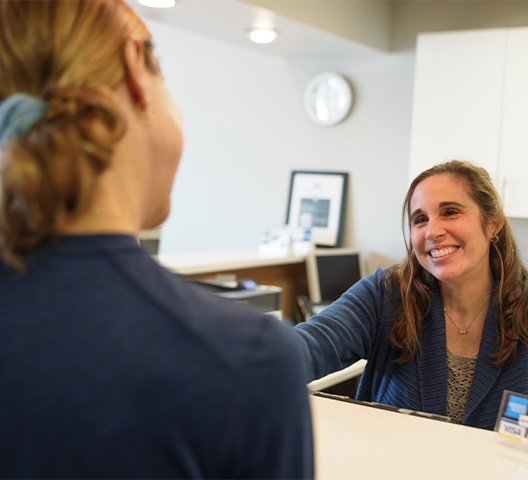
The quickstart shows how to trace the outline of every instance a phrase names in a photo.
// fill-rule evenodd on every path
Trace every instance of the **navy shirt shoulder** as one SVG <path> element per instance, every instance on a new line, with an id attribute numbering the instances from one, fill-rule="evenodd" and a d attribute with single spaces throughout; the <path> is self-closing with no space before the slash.
<path id="1" fill-rule="evenodd" d="M 4 394 L 0 400 L 2 424 L 0 435 L 0 471 L 4 476 L 101 477 L 164 477 L 239 478 L 244 476 L 301 478 L 313 476 L 309 407 L 305 387 L 306 376 L 298 344 L 287 327 L 275 319 L 232 304 L 190 284 L 156 264 L 129 236 L 95 236 L 63 239 L 44 253 L 29 259 L 27 270 L 22 275 L 3 268 L 0 272 L 0 361 L 3 373 L 1 379 Z"/>

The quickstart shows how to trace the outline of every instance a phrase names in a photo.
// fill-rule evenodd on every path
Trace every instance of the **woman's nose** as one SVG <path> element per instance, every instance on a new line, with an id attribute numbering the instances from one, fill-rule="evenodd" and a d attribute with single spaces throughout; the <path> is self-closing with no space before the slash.
<path id="1" fill-rule="evenodd" d="M 447 233 L 445 229 L 440 222 L 430 219 L 428 223 L 427 228 L 425 232 L 425 240 L 432 240 L 436 241 Z"/>

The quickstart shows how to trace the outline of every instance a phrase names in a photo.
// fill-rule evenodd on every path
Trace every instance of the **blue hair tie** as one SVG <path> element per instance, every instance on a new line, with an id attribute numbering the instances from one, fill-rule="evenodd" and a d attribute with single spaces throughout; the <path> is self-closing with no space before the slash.
<path id="1" fill-rule="evenodd" d="M 19 139 L 26 135 L 36 122 L 40 120 L 43 116 L 47 107 L 47 102 L 37 97 L 25 94 L 19 94 L 17 93 L 9 97 L 0 103 L 0 147 L 12 140 Z"/>

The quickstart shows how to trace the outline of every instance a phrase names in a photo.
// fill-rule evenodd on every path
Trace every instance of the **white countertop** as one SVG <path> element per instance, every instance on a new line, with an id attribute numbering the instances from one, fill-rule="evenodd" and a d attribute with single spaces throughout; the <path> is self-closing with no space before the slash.
<path id="1" fill-rule="evenodd" d="M 495 432 L 402 414 L 365 406 L 318 397 L 311 397 L 316 457 L 316 478 L 320 480 L 352 479 L 431 480 L 515 480 L 528 479 L 528 449 L 510 445 Z"/>
<path id="2" fill-rule="evenodd" d="M 170 270 L 183 275 L 191 275 L 212 272 L 217 272 L 267 266 L 301 263 L 305 261 L 305 256 L 295 255 L 280 255 L 274 256 L 260 254 L 257 248 L 252 250 L 195 252 L 189 253 L 159 255 L 157 258 L 160 263 Z"/>

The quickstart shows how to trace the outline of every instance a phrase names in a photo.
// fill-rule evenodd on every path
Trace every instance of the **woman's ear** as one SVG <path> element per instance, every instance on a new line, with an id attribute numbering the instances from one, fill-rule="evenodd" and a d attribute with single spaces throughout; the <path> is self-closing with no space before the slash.
<path id="1" fill-rule="evenodd" d="M 496 217 L 494 217 L 489 220 L 488 225 L 488 230 L 490 239 L 491 239 L 497 236 L 503 228 L 504 224 L 502 220 Z"/>
<path id="2" fill-rule="evenodd" d="M 148 86 L 149 75 L 151 75 L 146 68 L 144 57 L 144 49 L 143 42 L 136 39 L 130 38 L 125 42 L 124 53 L 125 75 L 125 83 L 133 102 L 144 112 L 149 108 L 150 98 Z"/>

